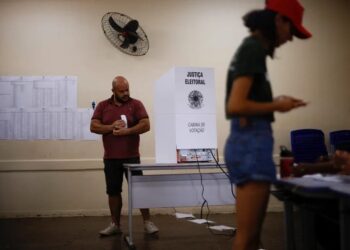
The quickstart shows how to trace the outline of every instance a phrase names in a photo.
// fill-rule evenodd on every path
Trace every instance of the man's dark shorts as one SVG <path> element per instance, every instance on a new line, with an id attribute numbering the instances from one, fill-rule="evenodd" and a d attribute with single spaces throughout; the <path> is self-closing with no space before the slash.
<path id="1" fill-rule="evenodd" d="M 104 169 L 106 184 L 106 192 L 109 196 L 113 196 L 118 195 L 122 192 L 123 177 L 123 173 L 124 174 L 127 180 L 127 175 L 127 171 L 128 170 L 124 169 L 123 164 L 130 163 L 140 163 L 140 158 L 136 157 L 138 158 L 120 159 L 104 159 Z M 142 175 L 142 171 L 140 170 L 136 170 L 138 171 L 132 171 L 133 176 L 134 175 Z"/>

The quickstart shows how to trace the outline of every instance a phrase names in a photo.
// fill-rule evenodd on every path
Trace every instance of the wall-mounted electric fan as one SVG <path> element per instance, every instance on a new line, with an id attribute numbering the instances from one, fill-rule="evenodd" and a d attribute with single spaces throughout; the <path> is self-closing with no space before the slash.
<path id="1" fill-rule="evenodd" d="M 121 51 L 127 54 L 136 56 L 140 56 L 144 55 L 148 52 L 149 48 L 149 42 L 148 38 L 146 34 L 139 24 L 138 21 L 126 15 L 120 13 L 114 12 L 109 12 L 104 15 L 101 21 L 103 31 L 109 41 L 117 48 Z"/>

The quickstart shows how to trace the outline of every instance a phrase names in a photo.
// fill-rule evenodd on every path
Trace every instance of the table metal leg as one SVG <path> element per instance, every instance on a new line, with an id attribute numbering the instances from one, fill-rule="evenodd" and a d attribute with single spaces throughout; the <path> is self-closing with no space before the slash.
<path id="1" fill-rule="evenodd" d="M 316 242 L 314 226 L 314 214 L 305 207 L 305 205 L 301 205 L 300 208 L 301 217 L 302 245 L 302 249 L 305 250 L 316 250 Z"/>
<path id="2" fill-rule="evenodd" d="M 133 238 L 132 219 L 132 214 L 133 210 L 132 201 L 132 173 L 129 167 L 128 170 L 128 228 L 129 232 L 128 236 L 125 236 L 125 239 L 128 245 L 129 249 L 136 249 L 136 248 L 133 242 Z"/>
<path id="3" fill-rule="evenodd" d="M 348 200 L 340 200 L 340 214 L 339 218 L 340 222 L 341 246 L 341 250 L 349 250 L 350 248 L 350 201 Z"/>
<path id="4" fill-rule="evenodd" d="M 284 213 L 285 219 L 285 227 L 286 237 L 285 235 L 286 241 L 286 245 L 285 249 L 288 250 L 295 250 L 295 241 L 294 228 L 295 230 L 294 223 L 293 202 L 286 200 L 284 201 L 284 205 L 285 215 Z"/>

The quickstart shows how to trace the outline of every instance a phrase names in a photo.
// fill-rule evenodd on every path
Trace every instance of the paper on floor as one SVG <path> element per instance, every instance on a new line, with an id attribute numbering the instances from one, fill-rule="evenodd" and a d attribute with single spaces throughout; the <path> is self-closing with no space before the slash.
<path id="1" fill-rule="evenodd" d="M 204 219 L 195 219 L 193 220 L 188 220 L 191 222 L 198 224 L 211 223 L 211 224 L 215 222 Z"/>
<path id="2" fill-rule="evenodd" d="M 195 218 L 196 217 L 192 214 L 184 213 L 175 213 L 175 217 L 179 219 L 191 218 Z"/>
<path id="3" fill-rule="evenodd" d="M 231 230 L 235 231 L 236 229 L 236 228 L 223 225 L 218 225 L 214 226 L 209 226 L 210 229 L 219 231 L 230 230 Z"/>

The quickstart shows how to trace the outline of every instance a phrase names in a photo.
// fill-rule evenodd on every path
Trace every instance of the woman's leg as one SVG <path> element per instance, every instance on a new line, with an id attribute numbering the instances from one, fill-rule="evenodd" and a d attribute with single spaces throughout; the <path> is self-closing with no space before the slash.
<path id="1" fill-rule="evenodd" d="M 242 185 L 236 187 L 236 212 L 237 224 L 236 222 L 237 230 L 233 245 L 233 250 L 257 250 L 259 247 L 261 229 L 263 222 L 269 198 L 270 188 L 270 182 L 254 182 L 248 182 Z"/>

